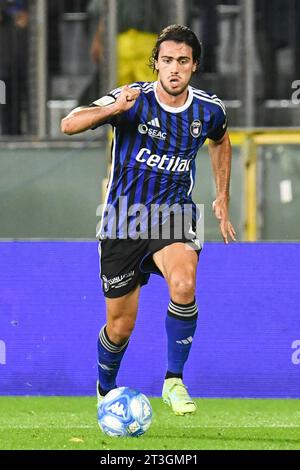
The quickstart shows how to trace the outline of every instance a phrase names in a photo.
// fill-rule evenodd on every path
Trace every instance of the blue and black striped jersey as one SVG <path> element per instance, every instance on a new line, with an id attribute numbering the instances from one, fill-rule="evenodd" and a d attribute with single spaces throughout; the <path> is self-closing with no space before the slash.
<path id="1" fill-rule="evenodd" d="M 156 92 L 157 82 L 136 82 L 129 87 L 141 89 L 141 93 L 134 105 L 130 110 L 110 119 L 109 123 L 114 127 L 114 133 L 112 147 L 112 166 L 105 204 L 119 211 L 118 219 L 117 238 L 122 236 L 120 228 L 125 221 L 120 222 L 122 218 L 127 217 L 124 210 L 124 217 L 120 213 L 120 196 L 123 203 L 126 196 L 126 209 L 135 204 L 142 204 L 150 210 L 152 204 L 159 205 L 192 204 L 192 194 L 195 178 L 195 159 L 198 151 L 207 138 L 218 141 L 226 133 L 227 123 L 225 107 L 221 100 L 216 96 L 189 86 L 187 102 L 180 108 L 169 107 L 160 101 Z M 114 101 L 122 91 L 120 87 L 107 95 L 112 99 L 107 98 L 95 101 L 93 105 L 101 105 Z"/>

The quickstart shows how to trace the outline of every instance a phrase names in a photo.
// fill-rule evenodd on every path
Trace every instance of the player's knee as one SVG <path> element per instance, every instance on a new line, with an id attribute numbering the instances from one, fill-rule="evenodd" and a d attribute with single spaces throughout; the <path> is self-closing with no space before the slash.
<path id="1" fill-rule="evenodd" d="M 179 303 L 186 303 L 190 302 L 194 299 L 195 293 L 195 276 L 191 273 L 184 271 L 176 272 L 171 274 L 169 281 L 169 286 L 172 300 Z"/>
<path id="2" fill-rule="evenodd" d="M 120 318 L 109 322 L 109 335 L 111 340 L 116 344 L 120 344 L 125 341 L 130 337 L 132 332 L 134 328 L 134 321 L 133 321 L 126 319 L 127 320 Z"/>

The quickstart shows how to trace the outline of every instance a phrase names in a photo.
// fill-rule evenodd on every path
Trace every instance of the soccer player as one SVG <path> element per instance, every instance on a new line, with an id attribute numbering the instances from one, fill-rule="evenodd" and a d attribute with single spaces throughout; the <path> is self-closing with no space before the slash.
<path id="1" fill-rule="evenodd" d="M 201 46 L 196 36 L 189 28 L 179 25 L 170 25 L 159 34 L 152 55 L 153 70 L 157 73 L 157 82 L 139 82 L 124 86 L 95 101 L 92 106 L 72 111 L 62 122 L 62 132 L 71 135 L 109 123 L 115 128 L 112 149 L 112 166 L 105 207 L 107 218 L 103 218 L 100 232 L 101 274 L 106 302 L 107 324 L 101 329 L 98 339 L 98 367 L 99 377 L 97 393 L 99 406 L 106 393 L 116 387 L 117 374 L 135 324 L 141 287 L 147 283 L 151 273 L 161 274 L 168 284 L 170 299 L 166 319 L 166 330 L 168 342 L 168 365 L 162 392 L 164 402 L 170 405 L 175 414 L 182 415 L 195 412 L 196 406 L 183 382 L 183 370 L 188 357 L 196 328 L 198 311 L 195 296 L 196 271 L 201 247 L 195 233 L 195 213 L 194 209 L 189 231 L 179 236 L 175 232 L 176 212 L 168 218 L 172 229 L 169 237 L 131 237 L 132 227 L 136 228 L 146 222 L 142 217 L 135 220 L 130 208 L 135 204 L 144 205 L 160 230 L 167 220 L 163 215 L 157 219 L 151 212 L 151 207 L 183 207 L 190 205 L 195 208 L 191 198 L 195 172 L 195 159 L 198 151 L 208 137 L 216 188 L 216 197 L 213 206 L 224 242 L 235 239 L 235 232 L 228 215 L 231 157 L 231 148 L 224 105 L 218 97 L 189 86 L 192 75 L 199 67 L 201 51 Z M 140 229 L 143 236 L 150 231 Z M 124 210 L 124 197 L 128 203 Z M 187 250 L 187 245 L 194 247 Z"/>

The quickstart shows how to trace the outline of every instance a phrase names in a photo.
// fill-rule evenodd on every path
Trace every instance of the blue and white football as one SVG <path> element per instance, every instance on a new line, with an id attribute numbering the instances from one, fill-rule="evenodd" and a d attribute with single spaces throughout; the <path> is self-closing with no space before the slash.
<path id="1" fill-rule="evenodd" d="M 126 436 L 129 437 L 136 437 L 145 433 L 150 427 L 152 420 L 152 407 L 147 397 L 140 392 L 126 387 L 120 387 L 110 391 L 105 397 L 98 409 L 98 423 L 102 431 L 109 436 L 114 437 Z"/>

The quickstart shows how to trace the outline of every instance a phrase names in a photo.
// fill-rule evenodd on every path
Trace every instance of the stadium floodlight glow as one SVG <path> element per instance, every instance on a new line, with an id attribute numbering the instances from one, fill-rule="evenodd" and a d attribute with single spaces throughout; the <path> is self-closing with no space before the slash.
<path id="1" fill-rule="evenodd" d="M 0 104 L 6 104 L 6 86 L 4 81 L 0 80 Z"/>

